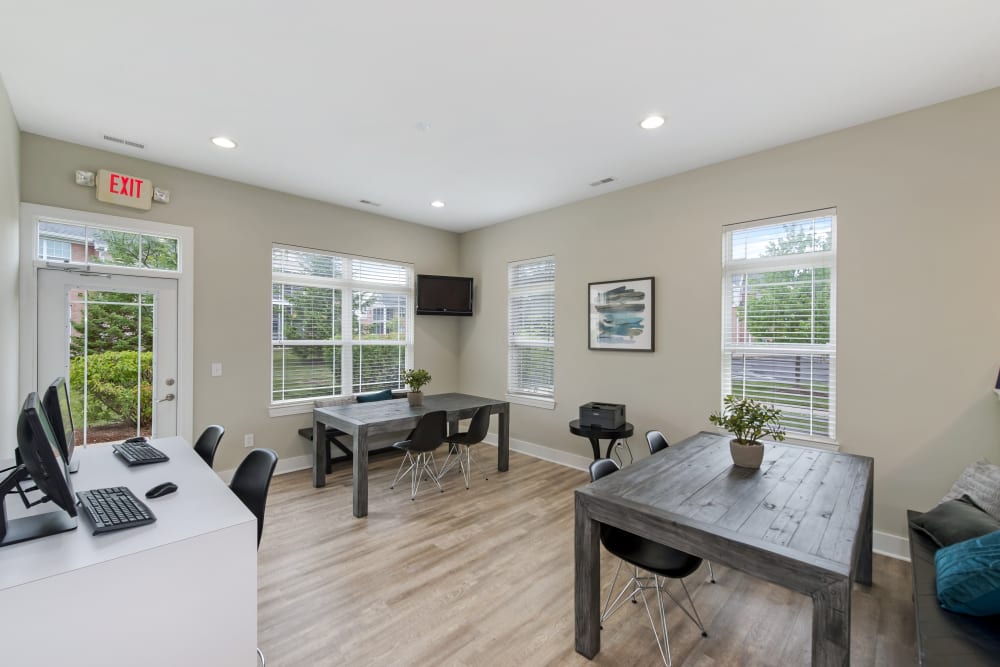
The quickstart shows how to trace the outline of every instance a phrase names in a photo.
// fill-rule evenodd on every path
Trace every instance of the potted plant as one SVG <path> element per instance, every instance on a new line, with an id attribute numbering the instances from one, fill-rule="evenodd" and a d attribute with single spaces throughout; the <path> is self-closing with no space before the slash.
<path id="1" fill-rule="evenodd" d="M 785 431 L 780 423 L 781 411 L 773 407 L 748 398 L 738 399 L 732 395 L 726 395 L 723 410 L 712 414 L 709 419 L 712 423 L 722 427 L 733 434 L 735 438 L 730 441 L 730 449 L 734 464 L 741 467 L 759 469 L 763 458 L 764 448 L 758 438 L 770 436 L 777 441 L 784 441 Z"/>
<path id="2" fill-rule="evenodd" d="M 422 405 L 423 394 L 421 388 L 429 383 L 432 379 L 430 373 L 424 369 L 409 369 L 404 372 L 403 378 L 405 383 L 410 389 L 407 395 L 408 401 L 411 406 L 418 406 Z"/>

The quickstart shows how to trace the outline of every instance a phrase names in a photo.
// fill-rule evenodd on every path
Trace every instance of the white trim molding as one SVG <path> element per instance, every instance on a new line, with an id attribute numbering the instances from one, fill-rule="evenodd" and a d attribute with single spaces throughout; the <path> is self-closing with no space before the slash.
<path id="1" fill-rule="evenodd" d="M 509 438 L 510 450 L 577 470 L 588 471 L 592 461 L 591 457 L 571 453 L 522 440 Z M 483 442 L 497 447 L 497 433 L 489 432 Z"/>
<path id="2" fill-rule="evenodd" d="M 875 530 L 873 538 L 873 548 L 874 552 L 879 554 L 908 562 L 910 561 L 909 542 L 907 538 Z"/>
<path id="3" fill-rule="evenodd" d="M 37 328 L 38 320 L 37 297 L 37 269 L 45 263 L 36 261 L 36 227 L 39 219 L 53 219 L 71 224 L 84 224 L 177 238 L 181 245 L 179 270 L 166 276 L 163 271 L 148 271 L 105 265 L 100 266 L 101 272 L 175 278 L 177 282 L 177 387 L 183 389 L 178 392 L 177 409 L 177 434 L 189 442 L 193 442 L 193 404 L 194 382 L 193 360 L 194 264 L 194 228 L 142 219 L 128 218 L 21 202 L 20 209 L 19 287 L 20 309 L 20 329 L 19 392 L 22 396 L 37 389 Z"/>
<path id="4" fill-rule="evenodd" d="M 554 399 L 550 398 L 538 398 L 515 394 L 506 394 L 506 400 L 510 403 L 550 410 L 554 410 L 556 406 Z"/>

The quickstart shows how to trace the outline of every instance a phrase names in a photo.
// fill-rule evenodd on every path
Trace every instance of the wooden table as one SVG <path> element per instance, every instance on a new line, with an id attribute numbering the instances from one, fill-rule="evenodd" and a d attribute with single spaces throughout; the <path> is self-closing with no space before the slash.
<path id="1" fill-rule="evenodd" d="M 828 667 L 849 665 L 851 581 L 872 585 L 872 527 L 873 459 L 792 445 L 767 444 L 760 471 L 733 466 L 726 437 L 704 432 L 575 491 L 575 604 L 576 650 L 590 659 L 600 651 L 599 600 L 600 577 L 599 524 L 609 524 L 813 597 L 812 664 Z"/>
<path id="2" fill-rule="evenodd" d="M 353 512 L 355 517 L 365 517 L 368 512 L 368 436 L 386 432 L 407 431 L 415 427 L 421 417 L 428 412 L 442 410 L 447 412 L 450 432 L 455 432 L 459 420 L 469 418 L 481 407 L 490 406 L 492 413 L 499 415 L 498 441 L 498 471 L 507 471 L 509 466 L 509 402 L 457 393 L 424 396 L 423 406 L 411 407 L 406 399 L 398 399 L 314 409 L 314 438 L 313 485 L 318 488 L 325 485 L 325 451 L 323 445 L 326 427 L 337 428 L 352 436 L 354 443 L 353 470 Z"/>

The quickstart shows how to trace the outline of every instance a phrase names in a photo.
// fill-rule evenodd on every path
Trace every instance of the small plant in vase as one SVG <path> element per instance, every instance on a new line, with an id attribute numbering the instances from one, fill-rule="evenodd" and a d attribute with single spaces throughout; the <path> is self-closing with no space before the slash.
<path id="1" fill-rule="evenodd" d="M 771 437 L 777 441 L 784 441 L 785 431 L 780 422 L 781 411 L 771 405 L 767 405 L 749 398 L 738 399 L 732 395 L 726 395 L 723 410 L 712 414 L 709 419 L 712 423 L 722 427 L 735 436 L 730 442 L 730 450 L 735 466 L 758 469 L 762 461 L 764 448 L 759 439 L 763 437 Z"/>
<path id="2" fill-rule="evenodd" d="M 410 389 L 407 395 L 410 406 L 418 406 L 422 405 L 423 393 L 420 389 L 432 380 L 430 373 L 424 369 L 409 369 L 404 372 L 403 378 L 405 383 Z"/>

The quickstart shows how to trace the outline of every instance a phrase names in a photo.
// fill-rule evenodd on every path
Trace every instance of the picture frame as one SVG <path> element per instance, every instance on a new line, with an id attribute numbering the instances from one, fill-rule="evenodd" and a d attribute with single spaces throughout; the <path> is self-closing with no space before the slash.
<path id="1" fill-rule="evenodd" d="M 654 352 L 655 331 L 654 324 L 654 277 L 644 277 L 610 281 L 592 282 L 588 284 L 588 349 L 648 352 Z"/>

